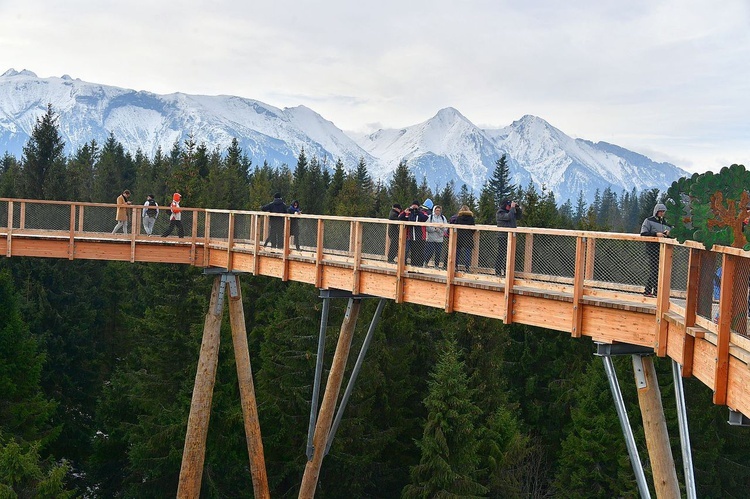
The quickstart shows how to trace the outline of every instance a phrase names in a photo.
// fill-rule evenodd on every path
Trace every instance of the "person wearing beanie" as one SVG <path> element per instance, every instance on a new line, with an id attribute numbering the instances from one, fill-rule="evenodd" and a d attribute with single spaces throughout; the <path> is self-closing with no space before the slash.
<path id="1" fill-rule="evenodd" d="M 181 209 L 180 207 L 181 195 L 178 191 L 173 194 L 173 199 L 170 206 L 170 223 L 168 228 L 162 236 L 166 237 L 170 235 L 175 227 L 178 229 L 178 238 L 184 238 L 184 231 L 181 219 Z"/>
<path id="2" fill-rule="evenodd" d="M 406 254 L 410 256 L 410 265 L 419 267 L 423 266 L 424 254 L 424 244 L 426 231 L 424 226 L 410 225 L 407 228 Z M 400 220 L 414 222 L 425 222 L 428 217 L 420 208 L 420 201 L 414 200 L 411 205 L 400 214 L 398 218 Z"/>
<path id="3" fill-rule="evenodd" d="M 154 198 L 154 194 L 148 194 L 142 210 L 142 223 L 144 230 L 148 236 L 152 236 L 154 225 L 159 213 L 158 205 Z"/>
<path id="4" fill-rule="evenodd" d="M 641 236 L 654 237 L 669 237 L 669 233 L 671 228 L 666 222 L 664 216 L 667 210 L 666 206 L 661 203 L 657 203 L 654 207 L 653 212 L 653 216 L 646 218 L 643 222 L 640 233 Z M 657 293 L 659 262 L 660 244 L 657 242 L 648 242 L 645 249 L 648 262 L 648 273 L 643 295 L 649 297 L 655 297 Z"/>
<path id="5" fill-rule="evenodd" d="M 290 238 L 294 237 L 294 241 L 297 252 L 300 250 L 299 231 L 299 222 L 296 218 L 292 217 L 290 219 Z M 289 214 L 294 215 L 298 215 L 302 213 L 299 202 L 298 200 L 293 200 L 287 210 Z"/>
<path id="6" fill-rule="evenodd" d="M 464 272 L 470 273 L 471 257 L 474 247 L 474 230 L 457 229 L 456 256 L 455 268 L 458 272 L 460 265 L 464 265 Z M 472 212 L 467 205 L 462 205 L 456 217 L 452 223 L 460 225 L 475 225 L 475 219 Z"/>
<path id="7" fill-rule="evenodd" d="M 521 207 L 515 202 L 510 200 L 503 200 L 496 214 L 497 227 L 517 228 L 517 220 L 521 219 L 522 215 Z M 498 232 L 498 250 L 495 265 L 495 274 L 499 276 L 504 276 L 507 263 L 507 250 L 508 232 Z"/>
<path id="8" fill-rule="evenodd" d="M 284 218 L 279 215 L 271 215 L 269 222 L 269 227 L 268 238 L 263 245 L 268 247 L 269 243 L 273 248 L 282 248 L 283 246 Z M 281 193 L 278 192 L 274 194 L 273 201 L 261 207 L 261 210 L 275 214 L 287 214 L 288 208 L 282 200 Z"/>

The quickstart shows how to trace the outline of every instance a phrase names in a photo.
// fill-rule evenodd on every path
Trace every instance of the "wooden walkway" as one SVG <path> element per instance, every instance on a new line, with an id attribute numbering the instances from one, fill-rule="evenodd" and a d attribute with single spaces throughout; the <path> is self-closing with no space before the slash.
<path id="1" fill-rule="evenodd" d="M 708 251 L 696 243 L 681 244 L 627 234 L 524 228 L 510 230 L 487 226 L 474 226 L 468 269 L 455 270 L 458 226 L 445 226 L 448 236 L 442 246 L 447 269 L 409 265 L 406 255 L 406 229 L 410 224 L 375 219 L 313 216 L 279 216 L 275 223 L 267 213 L 183 208 L 184 238 L 144 235 L 140 225 L 142 205 L 131 208 L 136 231 L 113 235 L 115 205 L 8 199 L 0 199 L 0 255 L 7 257 L 30 257 L 186 264 L 201 267 L 212 267 L 310 284 L 323 289 L 338 289 L 431 307 L 567 332 L 574 338 L 587 336 L 599 342 L 632 344 L 652 348 L 657 355 L 670 357 L 683 365 L 683 376 L 694 376 L 714 391 L 713 401 L 750 416 L 750 339 L 748 335 L 748 281 L 750 277 L 750 253 L 724 246 Z M 647 271 L 645 244 L 660 242 L 659 292 L 655 298 L 641 295 Z M 494 275 L 499 233 L 509 233 L 502 277 Z M 276 248 L 263 245 L 271 231 L 278 230 L 284 247 Z M 168 209 L 161 208 L 156 233 L 163 231 L 168 221 Z M 723 270 L 720 279 L 714 278 L 719 267 Z M 713 287 L 719 283 L 721 300 Z"/>

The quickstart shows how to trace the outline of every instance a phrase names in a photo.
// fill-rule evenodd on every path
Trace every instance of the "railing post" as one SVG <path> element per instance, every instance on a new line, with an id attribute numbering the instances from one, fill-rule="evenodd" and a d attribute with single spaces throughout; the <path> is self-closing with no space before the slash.
<path id="1" fill-rule="evenodd" d="M 402 303 L 404 299 L 404 278 L 406 254 L 405 244 L 407 239 L 406 234 L 407 227 L 402 223 L 399 227 L 399 239 L 396 269 L 396 282 L 395 303 Z"/>
<path id="2" fill-rule="evenodd" d="M 231 273 L 233 266 L 233 252 L 234 242 L 235 220 L 235 214 L 230 211 L 228 221 L 229 225 L 228 230 L 227 253 L 226 266 L 227 271 Z"/>
<path id="3" fill-rule="evenodd" d="M 505 313 L 504 324 L 513 324 L 513 308 L 514 304 L 513 291 L 515 276 L 515 266 L 516 252 L 517 234 L 514 230 L 508 233 L 507 250 L 506 277 L 504 295 L 505 302 L 504 305 Z M 529 233 L 525 236 L 528 237 Z"/>
<path id="4" fill-rule="evenodd" d="M 701 261 L 701 251 L 695 248 L 691 248 L 689 254 L 685 312 L 685 329 L 683 333 L 682 366 L 681 372 L 683 377 L 688 377 L 692 376 L 694 356 L 695 337 L 688 333 L 688 329 L 694 326 L 696 320 Z"/>
<path id="5" fill-rule="evenodd" d="M 288 281 L 289 277 L 289 256 L 290 252 L 291 220 L 289 215 L 283 217 L 284 226 L 283 227 L 282 259 L 282 281 Z"/>
<path id="6" fill-rule="evenodd" d="M 671 291 L 671 279 L 673 256 L 673 245 L 662 243 L 659 248 L 660 254 L 660 262 L 657 285 L 656 332 L 656 344 L 654 345 L 657 356 L 662 357 L 666 356 L 668 337 L 668 322 L 662 317 L 669 309 L 669 302 Z"/>
<path id="7" fill-rule="evenodd" d="M 713 400 L 714 404 L 725 405 L 727 401 L 728 374 L 729 368 L 729 348 L 731 333 L 731 317 L 734 287 L 733 282 L 735 275 L 735 256 L 723 254 L 722 271 L 720 286 L 718 333 L 716 351 L 715 382 Z"/>
<path id="8" fill-rule="evenodd" d="M 454 282 L 456 263 L 457 237 L 457 229 L 451 226 L 448 230 L 449 235 L 448 244 L 448 250 L 446 260 L 446 286 L 445 307 L 445 311 L 449 313 L 453 313 L 454 301 Z"/>
<path id="9" fill-rule="evenodd" d="M 68 259 L 73 261 L 75 253 L 75 224 L 76 206 L 73 202 L 70 207 L 70 217 L 69 236 L 69 240 Z"/>
<path id="10" fill-rule="evenodd" d="M 580 236 L 576 238 L 576 250 L 573 289 L 573 306 L 572 317 L 571 336 L 575 338 L 580 338 L 582 334 L 582 329 L 583 307 L 582 303 L 586 256 L 587 238 Z"/>
<path id="11" fill-rule="evenodd" d="M 353 222 L 352 230 L 354 234 L 353 249 L 353 276 L 352 293 L 356 295 L 360 293 L 360 287 L 361 271 L 360 271 L 362 256 L 362 248 L 363 226 L 361 221 L 358 220 Z"/>
<path id="12" fill-rule="evenodd" d="M 324 269 L 323 265 L 324 245 L 324 235 L 325 227 L 323 219 L 319 218 L 317 223 L 316 246 L 316 271 L 315 284 L 317 288 L 321 289 L 323 286 Z"/>

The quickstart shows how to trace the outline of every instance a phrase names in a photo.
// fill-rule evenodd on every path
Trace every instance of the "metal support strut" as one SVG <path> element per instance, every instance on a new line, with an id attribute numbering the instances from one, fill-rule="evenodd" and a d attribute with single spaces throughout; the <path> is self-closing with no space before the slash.
<path id="1" fill-rule="evenodd" d="M 697 493 L 693 465 L 686 406 L 681 365 L 676 361 L 672 359 L 672 367 L 675 390 L 680 439 L 685 479 L 686 493 L 688 499 L 697 499 Z"/>

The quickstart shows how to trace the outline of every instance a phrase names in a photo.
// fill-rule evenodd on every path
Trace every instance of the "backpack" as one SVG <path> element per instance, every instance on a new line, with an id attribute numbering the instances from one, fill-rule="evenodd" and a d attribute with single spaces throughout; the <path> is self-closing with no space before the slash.
<path id="1" fill-rule="evenodd" d="M 155 217 L 157 213 L 157 209 L 148 209 L 146 212 L 149 217 Z M 157 203 L 152 199 L 147 201 L 149 206 L 157 206 Z"/>

